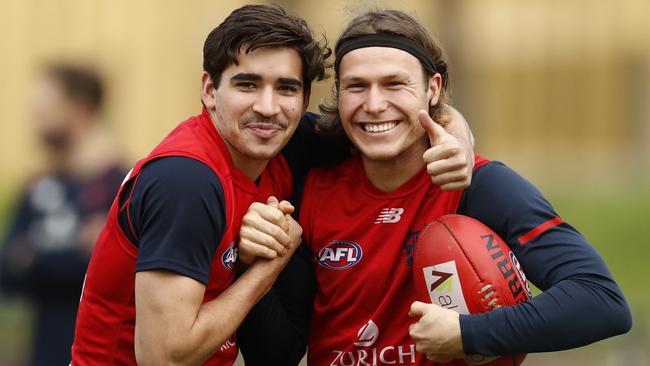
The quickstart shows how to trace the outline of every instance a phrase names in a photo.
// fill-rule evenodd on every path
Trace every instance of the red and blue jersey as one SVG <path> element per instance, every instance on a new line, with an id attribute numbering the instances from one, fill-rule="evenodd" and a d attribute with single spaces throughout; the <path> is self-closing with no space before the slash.
<path id="1" fill-rule="evenodd" d="M 202 114 L 191 118 L 182 123 L 165 138 L 148 156 L 138 161 L 124 182 L 110 210 L 106 224 L 98 240 L 88 268 L 78 312 L 74 344 L 72 348 L 72 365 L 122 364 L 135 366 L 134 342 L 135 316 L 134 287 L 138 249 L 123 232 L 118 221 L 118 214 L 126 207 L 128 213 L 129 197 L 121 200 L 128 182 L 136 182 L 145 166 L 154 160 L 167 157 L 184 157 L 196 160 L 209 167 L 218 179 L 222 190 L 225 225 L 220 236 L 213 239 L 214 251 L 203 302 L 216 298 L 235 280 L 235 274 L 233 266 L 234 248 L 242 218 L 251 203 L 255 201 L 264 201 L 269 195 L 275 195 L 281 199 L 289 196 L 293 183 L 286 160 L 281 156 L 271 160 L 256 184 L 233 165 L 225 144 L 205 110 Z M 234 363 L 238 350 L 233 336 L 207 361 L 205 365 L 226 365 Z"/>
<path id="2" fill-rule="evenodd" d="M 385 364 L 421 364 L 427 359 L 415 351 L 415 342 L 408 336 L 408 325 L 414 321 L 408 317 L 409 306 L 416 299 L 411 267 L 413 247 L 419 233 L 426 225 L 442 215 L 456 212 L 463 191 L 447 192 L 432 184 L 425 168 L 393 192 L 386 193 L 373 186 L 366 177 L 361 159 L 356 157 L 336 167 L 313 169 L 307 178 L 300 211 L 300 222 L 303 228 L 304 241 L 310 245 L 318 285 L 310 328 L 308 361 L 314 365 Z M 485 162 L 479 157 L 476 164 L 481 165 Z"/>

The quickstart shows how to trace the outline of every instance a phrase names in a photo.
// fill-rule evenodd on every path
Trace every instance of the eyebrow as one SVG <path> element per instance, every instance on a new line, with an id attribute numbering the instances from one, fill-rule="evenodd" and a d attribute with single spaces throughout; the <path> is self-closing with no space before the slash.
<path id="1" fill-rule="evenodd" d="M 401 72 L 395 72 L 395 73 L 387 75 L 381 78 L 385 80 L 400 79 L 410 79 L 411 77 L 411 75 L 407 73 Z"/>
<path id="2" fill-rule="evenodd" d="M 390 74 L 384 75 L 380 77 L 380 80 L 407 79 L 410 79 L 410 75 L 406 73 L 399 72 L 395 72 Z M 367 77 L 359 76 L 348 76 L 341 79 L 339 80 L 342 82 L 356 82 L 365 81 L 369 79 Z"/>
<path id="3" fill-rule="evenodd" d="M 347 76 L 349 77 L 345 77 L 341 79 L 340 78 L 340 82 L 352 82 L 363 81 L 364 79 L 365 78 L 354 76 Z"/>
<path id="4" fill-rule="evenodd" d="M 376 79 L 371 79 L 382 84 L 384 83 L 398 81 L 396 82 L 409 83 L 414 83 L 412 76 L 410 74 L 401 72 L 395 72 L 390 74 L 384 75 Z M 345 77 L 337 82 L 338 87 L 342 86 L 345 87 L 349 87 L 350 85 L 365 84 L 375 82 L 364 76 L 354 76 L 354 75 Z"/>
<path id="5" fill-rule="evenodd" d="M 241 73 L 234 75 L 231 79 L 231 80 L 250 81 L 257 81 L 262 80 L 262 79 L 261 75 L 253 73 Z"/>
<path id="6" fill-rule="evenodd" d="M 288 78 L 282 77 L 278 79 L 279 83 L 285 85 L 290 85 L 295 86 L 300 88 L 303 86 L 302 82 L 297 79 L 293 78 Z"/>
<path id="7" fill-rule="evenodd" d="M 261 75 L 254 73 L 240 73 L 233 76 L 230 80 L 239 81 L 260 81 L 263 79 Z M 278 77 L 278 82 L 283 85 L 290 85 L 295 86 L 301 88 L 303 85 L 301 81 L 297 79 L 288 77 Z"/>

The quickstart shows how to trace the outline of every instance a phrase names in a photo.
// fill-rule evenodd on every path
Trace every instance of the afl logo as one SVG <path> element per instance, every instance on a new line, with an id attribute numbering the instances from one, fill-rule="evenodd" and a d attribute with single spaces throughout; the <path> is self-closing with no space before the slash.
<path id="1" fill-rule="evenodd" d="M 234 265 L 237 259 L 238 254 L 238 250 L 236 246 L 237 242 L 235 239 L 230 245 L 224 252 L 222 256 L 222 262 L 225 267 L 229 270 L 233 270 Z"/>
<path id="2" fill-rule="evenodd" d="M 333 241 L 321 249 L 315 259 L 321 265 L 327 268 L 338 270 L 346 269 L 358 263 L 362 257 L 362 250 L 359 244 L 349 241 Z"/>

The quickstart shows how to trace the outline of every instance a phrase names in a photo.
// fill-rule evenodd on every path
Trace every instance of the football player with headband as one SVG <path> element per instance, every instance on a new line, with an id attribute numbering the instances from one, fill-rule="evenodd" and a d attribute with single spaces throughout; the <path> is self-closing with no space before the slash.
<path id="1" fill-rule="evenodd" d="M 443 191 L 428 176 L 439 169 L 439 161 L 428 163 L 448 134 L 438 125 L 449 82 L 443 49 L 414 18 L 398 10 L 369 11 L 351 20 L 335 46 L 336 89 L 332 104 L 320 106 L 325 118 L 319 122 L 319 129 L 345 134 L 358 153 L 337 166 L 313 168 L 292 197 L 303 232 L 303 243 L 266 297 L 254 309 L 237 334 L 247 365 L 276 364 L 297 364 L 305 351 L 304 338 L 308 338 L 308 360 L 310 365 L 359 365 L 444 363 L 471 354 L 490 356 L 563 350 L 584 345 L 628 331 L 632 325 L 628 304 L 602 258 L 577 230 L 562 220 L 542 194 L 530 183 L 502 163 L 476 156 L 471 186 L 461 191 Z M 446 213 L 467 215 L 481 221 L 503 238 L 517 257 L 529 280 L 544 292 L 526 302 L 480 314 L 462 314 L 436 305 L 416 302 L 411 267 L 413 245 L 426 224 Z M 250 207 L 241 232 L 257 232 L 273 238 L 275 233 L 257 212 L 261 207 Z M 243 254 L 265 256 L 264 242 L 249 234 L 241 236 L 240 250 Z"/>

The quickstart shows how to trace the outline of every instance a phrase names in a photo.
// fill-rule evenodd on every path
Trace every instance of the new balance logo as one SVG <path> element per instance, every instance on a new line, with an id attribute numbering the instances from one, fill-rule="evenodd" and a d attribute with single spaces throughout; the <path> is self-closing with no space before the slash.
<path id="1" fill-rule="evenodd" d="M 375 224 L 386 223 L 396 223 L 401 220 L 401 216 L 404 212 L 404 208 L 384 208 L 380 213 L 375 222 Z"/>

